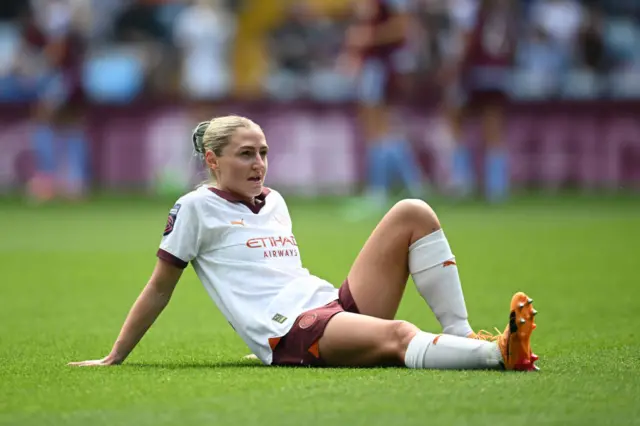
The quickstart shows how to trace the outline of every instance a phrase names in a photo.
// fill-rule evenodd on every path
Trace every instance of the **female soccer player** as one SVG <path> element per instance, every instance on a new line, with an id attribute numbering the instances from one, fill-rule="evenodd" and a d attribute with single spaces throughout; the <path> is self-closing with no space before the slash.
<path id="1" fill-rule="evenodd" d="M 348 72 L 357 77 L 357 100 L 359 120 L 367 143 L 367 187 L 363 198 L 347 208 L 347 216 L 351 220 L 386 209 L 394 175 L 398 176 L 412 197 L 424 196 L 425 191 L 423 174 L 407 136 L 394 122 L 394 116 L 399 116 L 393 97 L 413 70 L 413 53 L 409 45 L 410 41 L 412 8 L 410 0 L 363 0 L 354 3 L 353 23 L 346 33 L 345 49 L 340 62 Z"/>
<path id="2" fill-rule="evenodd" d="M 477 113 L 482 121 L 483 142 L 485 147 L 484 180 L 484 195 L 489 202 L 501 202 L 509 197 L 509 168 L 504 125 L 509 80 L 508 75 L 512 65 L 516 47 L 519 20 L 517 2 L 510 0 L 482 0 L 465 5 L 469 13 L 460 14 L 456 20 L 461 44 L 460 52 L 448 59 L 452 62 L 443 68 L 444 81 L 448 87 L 444 102 L 445 111 L 456 146 L 451 166 L 453 177 L 453 190 L 461 196 L 470 195 L 475 189 L 477 181 L 471 150 L 464 140 L 464 122 Z M 458 6 L 451 5 L 452 9 Z"/>
<path id="3" fill-rule="evenodd" d="M 37 201 L 47 201 L 60 194 L 73 199 L 82 198 L 88 186 L 89 158 L 88 145 L 85 135 L 83 106 L 86 100 L 81 80 L 85 41 L 81 35 L 76 23 L 77 11 L 67 2 L 46 2 L 36 7 L 32 5 L 24 18 L 23 36 L 24 40 L 23 50 L 29 53 L 24 56 L 42 65 L 46 69 L 45 75 L 39 78 L 39 88 L 33 107 L 34 132 L 31 141 L 36 160 L 35 174 L 28 186 L 29 195 Z M 31 71 L 30 60 L 21 65 Z M 67 175 L 62 177 L 63 171 Z"/>
<path id="4" fill-rule="evenodd" d="M 258 358 L 266 365 L 345 366 L 359 367 L 404 365 L 410 368 L 535 370 L 534 361 L 538 358 L 530 351 L 530 334 L 535 327 L 532 300 L 522 293 L 513 295 L 508 326 L 502 335 L 493 337 L 483 333 L 474 333 L 467 319 L 467 312 L 454 256 L 433 210 L 423 201 L 405 200 L 395 205 L 380 222 L 362 249 L 340 290 L 303 269 L 286 202 L 280 194 L 263 186 L 267 170 L 268 146 L 261 128 L 249 119 L 236 116 L 225 116 L 199 124 L 193 134 L 193 144 L 208 166 L 213 181 L 183 196 L 171 210 L 158 253 L 159 259 L 148 283 L 133 306 L 109 355 L 101 359 L 71 364 L 83 366 L 120 364 L 125 360 L 167 304 L 183 270 L 190 262 L 212 299 L 235 330 Z M 409 274 L 442 325 L 444 334 L 438 335 L 422 331 L 409 322 L 394 320 Z"/>

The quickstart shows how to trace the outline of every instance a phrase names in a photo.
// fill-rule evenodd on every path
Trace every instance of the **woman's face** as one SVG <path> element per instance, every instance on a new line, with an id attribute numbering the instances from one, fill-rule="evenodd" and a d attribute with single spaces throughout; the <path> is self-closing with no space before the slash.
<path id="1" fill-rule="evenodd" d="M 217 179 L 218 188 L 235 194 L 248 201 L 261 194 L 268 167 L 267 157 L 268 147 L 265 136 L 260 128 L 256 126 L 241 128 L 237 129 L 230 141 L 222 151 L 220 157 L 211 152 L 207 152 L 207 162 L 214 172 Z"/>

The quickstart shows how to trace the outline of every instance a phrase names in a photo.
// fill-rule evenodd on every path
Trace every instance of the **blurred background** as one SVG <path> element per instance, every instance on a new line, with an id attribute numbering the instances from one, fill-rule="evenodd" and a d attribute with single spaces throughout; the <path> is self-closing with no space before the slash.
<path id="1" fill-rule="evenodd" d="M 286 193 L 309 196 L 369 194 L 381 190 L 408 195 L 457 197 L 479 194 L 490 201 L 502 201 L 515 192 L 537 189 L 552 193 L 569 188 L 590 192 L 640 189 L 640 2 L 634 0 L 80 0 L 2 0 L 0 10 L 0 194 L 22 194 L 32 200 L 79 199 L 98 191 L 142 191 L 147 194 L 180 194 L 204 178 L 190 142 L 191 129 L 203 118 L 234 113 L 247 115 L 263 127 L 271 147 L 268 183 Z M 380 159 L 370 147 L 390 134 L 400 134 L 407 143 L 398 153 L 395 170 L 384 176 L 371 176 L 371 165 L 393 168 L 393 159 Z M 371 53 L 371 41 L 383 43 L 387 33 L 395 46 L 386 52 Z M 388 25 L 395 16 L 403 18 L 399 27 Z M 375 128 L 381 117 L 388 123 L 386 129 Z M 385 90 L 397 74 L 397 89 Z"/>

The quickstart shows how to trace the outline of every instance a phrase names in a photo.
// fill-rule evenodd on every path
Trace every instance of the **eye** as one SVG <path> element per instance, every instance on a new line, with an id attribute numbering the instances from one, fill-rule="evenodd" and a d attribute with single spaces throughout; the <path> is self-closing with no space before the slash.
<path id="1" fill-rule="evenodd" d="M 240 155 L 244 157 L 251 157 L 252 155 L 253 154 L 249 151 L 242 151 Z"/>
<path id="2" fill-rule="evenodd" d="M 268 152 L 268 150 L 262 150 L 260 153 L 261 157 L 263 158 L 267 156 Z"/>

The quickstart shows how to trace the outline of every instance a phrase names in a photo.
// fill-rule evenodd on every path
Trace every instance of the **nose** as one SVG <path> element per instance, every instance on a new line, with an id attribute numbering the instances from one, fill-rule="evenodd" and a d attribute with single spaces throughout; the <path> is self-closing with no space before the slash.
<path id="1" fill-rule="evenodd" d="M 254 167 L 259 168 L 264 168 L 265 164 L 264 160 L 259 152 L 258 154 L 257 152 L 256 157 L 254 164 Z"/>

